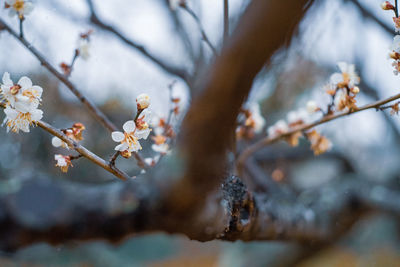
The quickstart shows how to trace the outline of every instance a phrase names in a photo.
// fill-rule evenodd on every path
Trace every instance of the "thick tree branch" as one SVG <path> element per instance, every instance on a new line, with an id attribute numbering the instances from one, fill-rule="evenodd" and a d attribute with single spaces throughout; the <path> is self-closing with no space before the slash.
<path id="1" fill-rule="evenodd" d="M 92 0 L 86 0 L 88 5 L 91 13 L 90 20 L 93 24 L 97 26 L 103 30 L 113 34 L 126 44 L 140 52 L 142 55 L 154 63 L 162 69 L 168 73 L 179 77 L 188 82 L 190 75 L 187 71 L 182 68 L 176 67 L 153 55 L 140 44 L 128 38 L 118 30 L 114 27 L 102 21 L 98 16 L 95 10 Z"/>
<path id="2" fill-rule="evenodd" d="M 201 95 L 195 99 L 183 123 L 181 136 L 181 145 L 183 157 L 187 164 L 186 175 L 176 186 L 172 191 L 168 203 L 180 203 L 176 207 L 177 216 L 190 217 L 188 210 L 197 210 L 193 207 L 202 207 L 204 197 L 211 191 L 215 189 L 223 176 L 225 169 L 227 151 L 232 148 L 237 115 L 241 106 L 245 100 L 251 88 L 253 80 L 256 75 L 277 49 L 286 44 L 293 34 L 305 11 L 304 6 L 310 1 L 304 0 L 281 1 L 277 0 L 268 1 L 260 0 L 253 0 L 249 6 L 227 45 L 224 49 L 207 75 L 205 81 L 202 86 Z M 282 13 L 282 9 L 287 11 Z"/>
<path id="3" fill-rule="evenodd" d="M 39 179 L 33 179 L 23 184 L 18 192 L 0 195 L 0 250 L 12 251 L 36 242 L 48 242 L 52 244 L 60 244 L 74 240 L 105 239 L 112 242 L 116 242 L 135 233 L 146 233 L 156 231 L 165 231 L 171 233 L 186 233 L 197 231 L 197 240 L 206 241 L 215 239 L 230 240 L 292 240 L 312 244 L 329 242 L 346 232 L 355 221 L 365 212 L 369 210 L 387 211 L 400 216 L 400 194 L 383 186 L 370 183 L 364 180 L 343 180 L 308 193 L 308 198 L 287 199 L 266 193 L 251 193 L 238 177 L 233 176 L 226 179 L 220 191 L 208 203 L 214 207 L 203 210 L 198 215 L 198 223 L 190 227 L 178 218 L 171 216 L 170 210 L 163 210 L 162 197 L 163 193 L 156 187 L 133 181 L 126 183 L 117 183 L 99 186 L 77 184 Z"/>

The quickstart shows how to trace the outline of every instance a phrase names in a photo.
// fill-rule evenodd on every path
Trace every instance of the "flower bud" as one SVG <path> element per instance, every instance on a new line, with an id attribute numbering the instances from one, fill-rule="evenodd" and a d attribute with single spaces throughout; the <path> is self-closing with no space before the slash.
<path id="1" fill-rule="evenodd" d="M 146 94 L 140 94 L 136 99 L 137 106 L 138 110 L 142 110 L 147 108 L 150 104 L 150 97 Z"/>
<path id="2" fill-rule="evenodd" d="M 129 158 L 131 157 L 132 153 L 130 151 L 126 150 L 121 152 L 120 151 L 121 156 L 128 159 Z"/>
<path id="3" fill-rule="evenodd" d="M 307 112 L 311 114 L 316 112 L 318 109 L 318 107 L 315 101 L 308 101 L 306 105 L 307 111 Z"/>
<path id="4" fill-rule="evenodd" d="M 384 1 L 386 2 L 381 3 L 381 8 L 384 10 L 393 10 L 395 9 L 393 5 L 388 1 Z"/>
<path id="5" fill-rule="evenodd" d="M 354 94 L 358 94 L 360 91 L 359 87 L 355 86 L 356 87 L 351 88 L 351 92 Z"/>
<path id="6" fill-rule="evenodd" d="M 400 58 L 400 54 L 394 51 L 392 51 L 389 55 L 390 58 L 395 60 L 399 60 Z"/>

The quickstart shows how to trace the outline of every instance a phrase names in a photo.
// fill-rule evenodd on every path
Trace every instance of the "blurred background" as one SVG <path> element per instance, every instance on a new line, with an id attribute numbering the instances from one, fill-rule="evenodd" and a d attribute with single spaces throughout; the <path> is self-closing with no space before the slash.
<path id="1" fill-rule="evenodd" d="M 70 80 L 101 107 L 119 127 L 135 113 L 135 97 L 141 93 L 148 93 L 152 99 L 151 108 L 157 116 L 167 116 L 169 105 L 168 85 L 175 80 L 174 95 L 182 98 L 184 106 L 189 105 L 200 75 L 213 61 L 213 53 L 202 41 L 198 23 L 183 9 L 171 10 L 167 0 L 93 0 L 97 16 L 105 23 L 111 25 L 127 38 L 143 46 L 153 56 L 192 74 L 193 78 L 183 79 L 165 70 L 148 57 L 113 34 L 102 29 L 90 22 L 90 11 L 86 0 L 37 0 L 33 11 L 24 22 L 25 36 L 54 66 L 71 61 L 81 33 L 93 29 L 90 45 L 90 57 L 87 61 L 77 58 Z M 354 63 L 361 78 L 361 91 L 357 101 L 361 105 L 398 93 L 400 83 L 387 56 L 394 36 L 394 29 L 391 12 L 380 9 L 381 0 L 317 0 L 301 25 L 298 35 L 288 49 L 280 50 L 256 78 L 249 101 L 259 103 L 268 126 L 285 117 L 288 111 L 303 107 L 311 98 L 321 103 L 327 103 L 323 88 L 339 61 Z M 36 244 L 12 254 L 2 253 L 0 266 L 287 266 L 292 264 L 299 266 L 400 266 L 399 224 L 397 219 L 383 214 L 372 214 L 356 224 L 350 232 L 331 247 L 325 248 L 306 258 L 297 257 L 300 245 L 286 242 L 223 242 L 217 241 L 202 243 L 179 236 L 156 234 L 131 237 L 116 246 L 100 241 L 82 243 L 74 242 L 55 247 L 44 244 Z M 322 157 L 314 157 L 305 140 L 296 149 L 282 143 L 269 147 L 261 157 L 260 163 L 263 170 L 279 183 L 296 191 L 300 195 L 310 189 L 355 175 L 364 179 L 375 181 L 400 189 L 399 164 L 400 125 L 398 116 L 368 110 L 355 115 L 331 122 L 318 128 L 334 144 L 333 151 Z M 64 151 L 51 146 L 51 136 L 39 129 L 33 129 L 30 134 L 7 134 L 3 127 L 0 132 L 0 194 L 18 191 L 22 183 L 30 179 L 52 179 L 89 184 L 95 188 L 99 184 L 119 182 L 106 172 L 84 159 L 78 160 L 66 175 L 55 168 L 54 154 Z M 66 128 L 79 121 L 86 125 L 84 145 L 105 158 L 111 155 L 115 144 L 105 130 L 95 123 L 67 88 L 43 68 L 37 59 L 4 30 L 0 35 L 0 74 L 8 71 L 15 82 L 22 76 L 29 76 L 34 83 L 44 88 L 43 99 L 44 120 L 59 128 Z M 220 51 L 222 44 L 223 14 L 223 0 L 188 0 L 188 5 L 197 15 L 212 44 Z M 230 24 L 232 31 L 250 0 L 230 0 Z M 130 160 L 119 159 L 118 166 L 132 174 L 140 172 Z M 2 9 L 0 14 L 14 29 L 18 29 L 18 19 L 8 17 L 7 10 Z M 149 143 L 142 143 L 144 156 L 153 156 Z M 294 263 L 289 259 L 300 258 Z"/>

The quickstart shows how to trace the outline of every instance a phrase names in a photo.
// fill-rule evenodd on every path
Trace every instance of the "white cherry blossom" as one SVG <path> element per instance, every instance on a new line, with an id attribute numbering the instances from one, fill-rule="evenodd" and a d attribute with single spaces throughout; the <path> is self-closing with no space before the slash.
<path id="1" fill-rule="evenodd" d="M 135 134 L 136 128 L 135 121 L 131 120 L 124 123 L 123 127 L 124 133 L 117 131 L 112 132 L 112 140 L 116 142 L 120 142 L 120 144 L 115 147 L 115 150 L 122 152 L 125 151 L 133 152 L 134 151 L 138 151 L 142 149 L 137 136 Z"/>
<path id="2" fill-rule="evenodd" d="M 160 153 L 161 154 L 167 154 L 169 151 L 169 145 L 166 143 L 164 143 L 159 145 L 155 144 L 152 145 L 152 149 L 156 152 Z"/>
<path id="3" fill-rule="evenodd" d="M 261 132 L 264 127 L 266 122 L 264 118 L 261 114 L 260 107 L 258 103 L 253 103 L 252 105 L 251 103 L 249 110 L 250 110 L 252 119 L 254 123 L 253 128 L 254 128 L 254 132 L 258 134 L 259 133 Z"/>
<path id="4" fill-rule="evenodd" d="M 330 80 L 331 83 L 338 87 L 343 87 L 347 86 L 350 88 L 354 87 L 355 85 L 359 84 L 360 80 L 360 79 L 356 72 L 355 71 L 355 65 L 353 64 L 348 64 L 344 62 L 339 62 L 338 64 L 339 70 L 340 68 L 341 73 L 335 73 L 331 75 Z"/>
<path id="5" fill-rule="evenodd" d="M 400 35 L 396 35 L 393 40 L 391 47 L 391 50 L 397 53 L 400 53 Z"/>
<path id="6" fill-rule="evenodd" d="M 308 113 L 311 114 L 312 114 L 319 110 L 316 102 L 311 100 L 307 102 L 306 107 Z"/>
<path id="7" fill-rule="evenodd" d="M 21 18 L 22 16 L 22 18 L 30 14 L 32 11 L 34 7 L 32 2 L 23 0 L 6 0 L 5 3 L 5 7 L 8 8 L 9 8 L 9 15 L 10 17 L 17 16 Z"/>
<path id="8" fill-rule="evenodd" d="M 290 125 L 295 124 L 302 124 L 307 122 L 309 118 L 309 115 L 307 111 L 303 109 L 300 109 L 296 111 L 290 111 L 287 115 L 287 120 Z"/>
<path id="9" fill-rule="evenodd" d="M 90 42 L 86 39 L 84 39 L 80 38 L 78 44 L 79 56 L 84 60 L 88 60 L 90 56 Z"/>
<path id="10" fill-rule="evenodd" d="M 29 127 L 37 121 L 39 121 L 43 116 L 43 111 L 42 111 L 38 109 L 34 109 L 24 113 L 17 110 L 9 106 L 7 106 L 4 110 L 6 117 L 3 122 L 7 127 L 7 132 L 12 131 L 16 133 L 18 133 L 20 130 L 24 132 L 30 132 L 30 128 Z"/>
<path id="11" fill-rule="evenodd" d="M 268 136 L 272 138 L 277 136 L 278 135 L 283 134 L 289 131 L 289 127 L 285 121 L 283 120 L 279 120 L 279 121 L 275 123 L 275 124 L 268 128 L 267 133 L 268 131 Z"/>
<path id="12" fill-rule="evenodd" d="M 56 154 L 54 157 L 57 163 L 56 164 L 57 167 L 61 167 L 60 168 L 62 172 L 67 172 L 70 165 L 72 168 L 71 158 L 68 156 L 64 156 L 60 154 Z"/>
<path id="13" fill-rule="evenodd" d="M 29 78 L 25 76 L 21 77 L 17 84 L 14 84 L 10 78 L 10 74 L 7 72 L 5 72 L 2 79 L 3 84 L 1 86 L 1 98 L 5 100 L 9 105 L 19 111 L 24 113 L 29 112 L 37 108 L 41 101 L 41 97 L 43 90 L 40 86 L 34 86 Z"/>
<path id="14" fill-rule="evenodd" d="M 150 110 L 147 108 L 142 111 L 136 121 L 136 129 L 135 136 L 139 139 L 147 139 L 151 131 L 149 125 L 151 122 L 151 110 Z"/>
<path id="15" fill-rule="evenodd" d="M 136 101 L 138 110 L 142 110 L 148 108 L 150 104 L 150 97 L 146 94 L 139 94 L 141 95 L 137 96 Z"/>

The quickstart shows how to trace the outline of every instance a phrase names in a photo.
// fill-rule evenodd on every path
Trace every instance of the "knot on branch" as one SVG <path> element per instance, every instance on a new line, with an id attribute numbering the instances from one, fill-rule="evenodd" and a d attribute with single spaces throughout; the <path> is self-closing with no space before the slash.
<path id="1" fill-rule="evenodd" d="M 232 175 L 222 184 L 223 198 L 227 203 L 227 207 L 230 217 L 229 224 L 225 230 L 223 237 L 223 239 L 230 240 L 235 240 L 241 233 L 249 230 L 254 212 L 254 199 L 252 195 L 246 186 L 240 178 L 236 176 Z"/>

